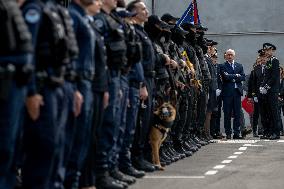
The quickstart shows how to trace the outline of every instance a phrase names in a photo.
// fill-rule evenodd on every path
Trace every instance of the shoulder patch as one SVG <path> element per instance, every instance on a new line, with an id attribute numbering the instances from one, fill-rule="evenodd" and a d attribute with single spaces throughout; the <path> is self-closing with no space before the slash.
<path id="1" fill-rule="evenodd" d="M 32 9 L 34 8 L 27 10 L 27 11 L 24 16 L 24 17 L 26 21 L 27 22 L 31 24 L 35 24 L 35 23 L 39 22 L 40 18 L 40 16 L 41 16 L 39 11 L 36 9 Z"/>
<path id="2" fill-rule="evenodd" d="M 94 22 L 95 26 L 99 29 L 101 29 L 104 25 L 103 21 L 99 19 L 96 19 Z"/>

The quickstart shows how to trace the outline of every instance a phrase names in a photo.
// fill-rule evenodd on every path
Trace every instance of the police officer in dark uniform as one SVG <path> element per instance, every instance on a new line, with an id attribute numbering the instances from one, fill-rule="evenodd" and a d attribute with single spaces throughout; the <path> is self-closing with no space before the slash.
<path id="1" fill-rule="evenodd" d="M 119 110 L 119 102 L 121 98 L 121 88 L 120 84 L 121 80 L 121 72 L 122 68 L 126 65 L 127 61 L 126 52 L 127 54 L 127 48 L 125 38 L 125 34 L 123 29 L 123 25 L 119 22 L 116 19 L 111 13 L 117 6 L 117 1 L 105 0 L 103 3 L 102 10 L 99 14 L 94 17 L 95 19 L 94 23 L 99 32 L 104 35 L 107 52 L 107 63 L 109 70 L 110 79 L 109 84 L 109 97 L 110 99 L 109 104 L 105 111 L 102 127 L 97 129 L 96 157 L 95 167 L 96 169 L 96 188 L 126 188 L 128 185 L 117 180 L 110 176 L 109 155 L 111 155 L 112 149 L 116 142 L 116 138 L 115 134 L 119 126 L 118 124 L 121 120 L 117 120 L 117 114 Z"/>
<path id="2" fill-rule="evenodd" d="M 280 83 L 280 74 L 279 61 L 274 55 L 276 48 L 273 44 L 268 43 L 264 43 L 263 48 L 268 59 L 268 60 L 265 66 L 263 82 L 261 84 L 259 90 L 260 93 L 267 102 L 266 110 L 265 113 L 268 114 L 269 118 L 271 122 L 269 129 L 269 134 L 271 135 L 270 139 L 275 140 L 280 138 L 280 134 L 279 121 L 280 117 L 278 109 L 278 98 Z"/>
<path id="3" fill-rule="evenodd" d="M 130 153 L 130 147 L 133 140 L 133 136 L 135 129 L 138 108 L 139 98 L 139 90 L 144 79 L 144 75 L 143 68 L 141 64 L 142 48 L 140 40 L 135 30 L 135 28 L 132 22 L 132 17 L 137 14 L 126 10 L 123 10 L 116 13 L 124 20 L 124 30 L 126 35 L 127 51 L 127 55 L 128 63 L 124 69 L 130 70 L 129 75 L 127 72 L 122 74 L 121 86 L 124 96 L 121 101 L 121 107 L 119 132 L 118 139 L 116 145 L 116 153 L 114 157 L 120 158 L 113 161 L 113 170 L 117 169 L 121 163 L 125 164 L 129 157 Z M 129 184 L 132 184 L 134 180 L 127 177 L 123 177 L 119 175 L 124 175 L 119 171 L 112 171 L 111 174 L 113 177 L 126 182 Z M 118 1 L 118 7 L 125 7 L 125 1 Z M 136 177 L 140 177 L 145 173 L 137 171 Z"/>
<path id="4" fill-rule="evenodd" d="M 31 36 L 24 21 L 16 1 L 8 1 L 0 0 L 0 42 L 1 40 L 0 49 L 0 189 L 14 189 L 16 172 L 15 161 L 17 159 L 16 154 L 16 143 L 18 135 L 21 130 L 20 124 L 23 117 L 22 117 L 27 88 L 27 84 L 32 73 L 32 66 L 31 62 L 32 58 L 32 49 Z"/>
<path id="5" fill-rule="evenodd" d="M 262 49 L 258 51 L 259 55 L 256 61 L 255 65 L 253 65 L 253 70 L 252 70 L 249 78 L 248 89 L 247 98 L 254 103 L 253 122 L 252 126 L 253 130 L 253 135 L 254 137 L 258 137 L 257 130 L 257 128 L 259 120 L 260 111 L 261 107 L 260 106 L 262 103 L 262 98 L 261 100 L 262 95 L 260 95 L 259 90 L 259 88 L 263 80 L 265 63 L 266 63 L 266 59 L 265 54 L 263 49 Z M 264 118 L 267 116 L 263 115 L 263 120 L 264 122 L 269 121 Z M 264 137 L 268 136 L 266 134 L 265 133 Z M 267 129 L 265 129 L 265 131 L 267 134 Z M 267 123 L 266 123 L 263 125 L 267 125 Z M 263 137 L 264 136 L 260 137 L 263 138 Z"/>
<path id="6" fill-rule="evenodd" d="M 193 97 L 189 99 L 189 113 L 187 119 L 187 127 L 186 127 L 184 132 L 187 136 L 185 140 L 195 146 L 199 146 L 199 148 L 202 144 L 203 146 L 207 144 L 206 142 L 200 140 L 196 135 L 198 133 L 197 120 L 197 113 L 199 94 L 200 94 L 202 90 L 202 86 L 201 85 L 198 89 L 194 89 L 194 87 L 191 88 L 191 97 Z M 184 46 L 184 48 L 187 54 L 188 60 L 193 64 L 195 72 L 194 77 L 195 81 L 201 82 L 201 81 L 203 77 L 201 68 L 197 54 L 195 48 L 194 48 L 197 44 L 196 26 L 190 23 L 183 23 L 181 26 L 183 29 L 189 32 L 186 36 L 186 43 Z"/>
<path id="7" fill-rule="evenodd" d="M 79 116 L 76 119 L 75 130 L 76 128 L 73 144 L 71 140 L 70 140 L 68 145 L 73 145 L 71 150 L 70 158 L 67 165 L 66 180 L 65 184 L 69 187 L 78 187 L 80 173 L 83 167 L 86 160 L 89 148 L 91 144 L 92 137 L 91 133 L 92 129 L 93 113 L 93 92 L 92 87 L 95 73 L 94 56 L 95 38 L 93 30 L 88 22 L 87 13 L 87 7 L 91 5 L 94 2 L 90 0 L 73 0 L 69 6 L 69 11 L 73 21 L 73 27 L 76 37 L 78 45 L 80 52 L 78 58 L 74 60 L 76 70 L 77 78 L 76 86 L 78 91 L 82 94 L 83 98 L 83 102 L 81 112 Z"/>
<path id="8" fill-rule="evenodd" d="M 100 9 L 102 5 L 102 0 L 96 0 L 93 4 L 87 7 L 88 11 L 90 15 L 88 17 L 91 25 L 95 33 L 95 51 L 94 55 L 95 61 L 95 76 L 93 84 L 94 98 L 94 108 L 93 121 L 92 138 L 92 142 L 89 148 L 88 156 L 86 161 L 84 165 L 84 169 L 82 170 L 82 174 L 80 178 L 80 183 L 79 188 L 91 188 L 95 186 L 95 157 L 95 151 L 96 141 L 98 137 L 96 136 L 97 134 L 96 130 L 100 130 L 103 126 L 102 124 L 104 115 L 104 111 L 108 104 L 109 99 L 108 86 L 108 79 L 107 54 L 104 39 L 103 33 L 101 33 L 96 27 L 93 17 L 99 13 L 100 13 Z"/>
<path id="9" fill-rule="evenodd" d="M 55 163 L 60 156 L 58 149 L 60 136 L 61 132 L 65 125 L 63 121 L 66 104 L 65 104 L 63 88 L 66 65 L 69 63 L 68 50 L 68 43 L 63 22 L 56 8 L 57 4 L 54 1 L 48 0 L 43 1 L 31 0 L 25 2 L 22 8 L 24 18 L 32 35 L 34 53 L 33 61 L 35 68 L 35 73 L 32 80 L 28 88 L 28 97 L 26 102 L 28 115 L 26 117 L 24 137 L 24 144 L 25 158 L 23 166 L 23 188 L 35 189 L 36 188 L 56 188 L 55 183 L 55 178 L 59 169 Z"/>
<path id="10" fill-rule="evenodd" d="M 137 0 L 138 1 L 133 1 L 128 4 L 127 9 L 131 12 L 135 12 L 138 14 L 134 18 L 136 23 L 135 27 L 137 35 L 139 36 L 142 43 L 142 52 L 143 57 L 141 62 L 143 67 L 144 73 L 144 80 L 141 88 L 140 89 L 140 98 L 141 102 L 139 105 L 140 109 L 138 114 L 137 123 L 133 145 L 131 152 L 132 160 L 132 164 L 129 158 L 127 161 L 127 165 L 121 167 L 123 172 L 130 175 L 142 174 L 135 169 L 151 172 L 155 170 L 155 166 L 144 159 L 144 148 L 148 141 L 148 133 L 150 126 L 150 122 L 153 110 L 153 101 L 154 93 L 153 95 L 154 85 L 155 72 L 154 70 L 156 58 L 155 53 L 152 42 L 142 26 L 148 19 L 148 11 L 144 2 Z"/>
<path id="11" fill-rule="evenodd" d="M 110 157 L 110 166 L 109 164 L 111 170 L 110 175 L 114 178 L 121 181 L 125 182 L 128 184 L 133 184 L 136 180 L 133 178 L 125 175 L 119 171 L 119 160 L 121 151 L 124 155 L 125 154 L 122 150 L 125 141 L 130 145 L 128 141 L 129 139 L 129 129 L 127 123 L 127 112 L 129 100 L 129 91 L 130 87 L 135 87 L 139 89 L 140 85 L 144 78 L 143 74 L 143 70 L 142 66 L 140 62 L 141 56 L 141 44 L 135 30 L 134 26 L 130 20 L 136 13 L 132 13 L 125 10 L 118 11 L 120 12 L 114 11 L 112 13 L 123 26 L 124 31 L 125 35 L 125 39 L 127 46 L 127 64 L 123 67 L 121 77 L 121 85 L 122 97 L 120 101 L 120 108 L 117 114 L 117 118 L 119 126 L 115 137 L 117 141 L 112 150 Z M 121 8 L 125 8 L 125 3 L 123 0 L 119 0 L 117 6 Z"/>
<path id="12" fill-rule="evenodd" d="M 210 123 L 212 112 L 217 110 L 217 106 L 218 104 L 217 99 L 221 92 L 218 88 L 218 75 L 217 70 L 216 63 L 214 64 L 212 59 L 211 57 L 216 53 L 215 48 L 214 46 L 218 44 L 217 42 L 211 41 L 206 41 L 208 49 L 206 54 L 205 55 L 205 63 L 207 64 L 210 71 L 211 79 L 209 83 L 208 84 L 208 97 L 209 95 L 206 111 L 206 119 L 204 124 L 205 134 L 207 138 L 212 139 L 213 139 L 210 133 Z"/>
<path id="13" fill-rule="evenodd" d="M 196 150 L 193 146 L 188 144 L 187 142 L 183 140 L 184 132 L 187 123 L 187 119 L 189 115 L 189 109 L 190 89 L 189 85 L 190 81 L 190 74 L 188 66 L 186 63 L 187 62 L 179 61 L 180 73 L 176 75 L 180 78 L 181 78 L 181 82 L 185 85 L 184 89 L 179 89 L 178 93 L 180 101 L 179 102 L 179 116 L 177 119 L 176 127 L 173 128 L 173 136 L 174 148 L 179 154 L 177 155 L 182 157 L 186 155 L 186 151 L 196 152 Z M 172 31 L 172 40 L 176 43 L 177 47 L 176 51 L 179 57 L 180 58 L 184 59 L 183 55 L 182 54 L 184 53 L 185 37 L 185 36 L 189 33 L 181 28 L 177 27 Z M 184 64 L 186 65 L 181 65 Z"/>

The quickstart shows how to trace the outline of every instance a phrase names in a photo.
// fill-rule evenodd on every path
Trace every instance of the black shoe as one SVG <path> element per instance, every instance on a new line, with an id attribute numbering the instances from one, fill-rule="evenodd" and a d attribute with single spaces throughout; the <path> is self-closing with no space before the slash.
<path id="1" fill-rule="evenodd" d="M 233 135 L 233 139 L 244 139 L 238 135 Z"/>
<path id="2" fill-rule="evenodd" d="M 175 161 L 170 157 L 168 155 L 165 151 L 166 150 L 161 149 L 163 150 L 160 150 L 160 159 L 166 160 L 166 162 L 170 162 L 171 163 Z"/>
<path id="3" fill-rule="evenodd" d="M 266 135 L 264 135 L 259 138 L 261 139 L 270 139 L 270 136 Z"/>
<path id="4" fill-rule="evenodd" d="M 115 169 L 110 172 L 110 176 L 111 176 L 115 179 L 123 182 L 129 184 L 133 184 L 137 181 L 133 178 L 131 177 L 129 177 L 125 175 L 117 169 Z"/>
<path id="5" fill-rule="evenodd" d="M 272 140 L 276 140 L 280 139 L 280 136 L 275 134 L 274 134 L 268 139 Z"/>
<path id="6" fill-rule="evenodd" d="M 200 144 L 196 142 L 191 138 L 190 139 L 189 137 L 188 142 L 198 147 L 198 149 L 201 148 L 201 144 Z"/>
<path id="7" fill-rule="evenodd" d="M 103 174 L 105 175 L 97 175 L 96 182 L 96 188 L 99 189 L 124 189 L 128 187 L 122 184 L 117 182 L 115 179 L 108 175 L 108 173 Z"/>
<path id="8" fill-rule="evenodd" d="M 226 139 L 230 140 L 231 139 L 231 135 L 226 135 Z"/>
<path id="9" fill-rule="evenodd" d="M 142 158 L 138 158 L 133 160 L 133 165 L 137 170 L 141 170 L 147 172 L 154 172 L 155 170 L 155 169 L 154 165 L 148 162 Z"/>
<path id="10" fill-rule="evenodd" d="M 141 177 L 145 176 L 145 172 L 144 171 L 140 171 L 131 166 L 131 167 L 126 168 L 122 169 L 120 169 L 121 172 L 127 175 L 132 176 L 136 178 L 143 178 Z"/>
<path id="11" fill-rule="evenodd" d="M 165 157 L 160 157 L 160 162 L 162 167 L 167 166 L 165 165 L 170 165 L 171 163 L 171 161 L 166 159 L 163 158 Z M 159 170 L 159 167 L 157 167 L 156 170 Z"/>

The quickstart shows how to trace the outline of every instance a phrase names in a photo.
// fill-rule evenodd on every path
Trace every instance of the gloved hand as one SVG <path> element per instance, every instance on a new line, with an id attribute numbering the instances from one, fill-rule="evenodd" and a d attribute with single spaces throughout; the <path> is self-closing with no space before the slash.
<path id="1" fill-rule="evenodd" d="M 258 99 L 259 98 L 255 97 L 253 98 L 254 102 L 258 103 Z"/>
<path id="2" fill-rule="evenodd" d="M 216 96 L 219 97 L 222 91 L 220 89 L 216 89 Z"/>
<path id="3" fill-rule="evenodd" d="M 260 87 L 259 90 L 261 94 L 267 94 L 267 91 L 264 87 Z"/>

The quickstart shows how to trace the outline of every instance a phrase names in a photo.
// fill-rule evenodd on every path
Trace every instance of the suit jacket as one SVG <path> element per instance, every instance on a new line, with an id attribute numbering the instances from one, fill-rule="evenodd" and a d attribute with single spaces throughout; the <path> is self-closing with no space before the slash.
<path id="1" fill-rule="evenodd" d="M 260 93 L 259 89 L 261 85 L 261 84 L 263 81 L 264 72 L 262 70 L 262 65 L 258 65 L 254 68 L 253 73 L 252 89 L 253 96 L 257 96 L 256 97 L 260 95 Z"/>
<path id="2" fill-rule="evenodd" d="M 220 72 L 222 79 L 223 83 L 222 92 L 222 96 L 232 96 L 234 95 L 235 85 L 236 85 L 239 92 L 239 95 L 242 96 L 243 94 L 243 90 L 242 81 L 245 81 L 245 76 L 244 72 L 243 67 L 242 65 L 236 62 L 234 62 L 234 70 L 232 67 L 230 63 L 226 62 L 220 66 Z M 240 74 L 240 77 L 236 77 L 238 76 L 235 74 Z"/>

